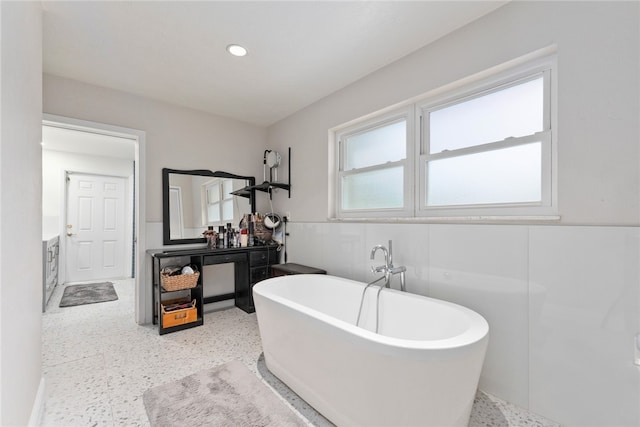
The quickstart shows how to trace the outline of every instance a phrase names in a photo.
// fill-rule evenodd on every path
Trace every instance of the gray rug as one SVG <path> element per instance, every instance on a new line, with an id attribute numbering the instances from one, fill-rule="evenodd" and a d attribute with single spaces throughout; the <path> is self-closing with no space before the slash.
<path id="1" fill-rule="evenodd" d="M 144 392 L 143 401 L 152 427 L 190 426 L 236 426 L 240 427 L 267 426 L 275 427 L 286 426 L 305 426 L 304 421 L 300 418 L 242 363 L 237 360 L 215 368 L 201 371 L 176 381 L 155 387 Z"/>
<path id="2" fill-rule="evenodd" d="M 66 307 L 103 302 L 117 300 L 118 297 L 113 285 L 111 282 L 106 282 L 102 283 L 98 283 L 74 285 L 70 285 L 65 287 L 63 295 L 59 305 L 59 307 Z"/>

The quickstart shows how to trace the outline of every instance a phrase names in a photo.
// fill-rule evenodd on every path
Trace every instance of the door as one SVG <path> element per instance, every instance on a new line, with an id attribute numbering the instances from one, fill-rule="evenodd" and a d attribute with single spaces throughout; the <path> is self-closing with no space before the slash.
<path id="1" fill-rule="evenodd" d="M 69 174 L 67 178 L 68 190 L 66 248 L 67 269 L 66 278 L 68 282 L 87 281 L 125 277 L 125 188 L 126 182 L 125 178 L 96 175 Z"/>

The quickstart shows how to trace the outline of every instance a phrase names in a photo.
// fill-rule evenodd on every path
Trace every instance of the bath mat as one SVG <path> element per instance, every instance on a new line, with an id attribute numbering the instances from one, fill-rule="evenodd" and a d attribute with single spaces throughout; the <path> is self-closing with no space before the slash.
<path id="1" fill-rule="evenodd" d="M 66 286 L 62 298 L 58 307 L 66 307 L 104 302 L 117 300 L 118 296 L 111 282 L 102 282 L 104 283 L 99 283 L 72 285 Z"/>
<path id="2" fill-rule="evenodd" d="M 143 393 L 143 402 L 152 427 L 187 426 L 242 426 L 246 427 L 257 426 L 305 426 L 304 421 L 300 418 L 241 362 L 233 361 L 215 368 L 201 371 L 176 381 L 151 388 Z"/>

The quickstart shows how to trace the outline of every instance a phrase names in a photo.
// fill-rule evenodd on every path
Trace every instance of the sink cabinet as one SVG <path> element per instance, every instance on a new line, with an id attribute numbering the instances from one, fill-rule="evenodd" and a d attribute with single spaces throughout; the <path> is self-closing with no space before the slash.
<path id="1" fill-rule="evenodd" d="M 47 239 L 43 239 L 42 251 L 43 261 L 43 267 L 42 271 L 43 275 L 43 293 L 42 312 L 45 312 L 47 304 L 52 294 L 54 289 L 58 282 L 58 270 L 59 248 L 59 236 L 55 236 Z"/>

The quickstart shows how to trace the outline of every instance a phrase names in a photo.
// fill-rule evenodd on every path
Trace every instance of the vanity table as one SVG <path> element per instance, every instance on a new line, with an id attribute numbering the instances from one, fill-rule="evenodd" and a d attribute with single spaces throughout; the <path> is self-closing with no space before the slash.
<path id="1" fill-rule="evenodd" d="M 255 312 L 252 294 L 252 285 L 269 277 L 271 265 L 279 263 L 279 245 L 262 239 L 261 245 L 254 246 L 208 249 L 202 246 L 194 249 L 164 249 L 146 250 L 152 261 L 152 287 L 153 323 L 158 325 L 160 334 L 178 331 L 203 324 L 203 308 L 204 304 L 234 299 L 236 306 L 248 313 Z M 255 192 L 262 189 L 255 185 L 255 177 L 238 175 L 226 171 L 194 170 L 182 170 L 162 168 L 163 218 L 163 245 L 206 244 L 202 233 L 209 226 L 231 225 L 236 227 L 246 213 L 257 212 L 255 204 Z M 203 287 L 205 266 L 234 263 L 234 292 L 205 297 Z M 192 288 L 168 291 L 162 285 L 161 269 L 168 265 L 183 266 L 192 265 L 197 268 L 200 277 L 184 278 Z M 168 285 L 169 289 L 179 289 Z"/>
<path id="2" fill-rule="evenodd" d="M 246 312 L 251 313 L 255 311 L 252 294 L 252 285 L 270 276 L 270 265 L 278 263 L 279 254 L 277 245 L 260 246 L 210 249 L 205 248 L 187 249 L 156 249 L 147 251 L 152 260 L 152 276 L 153 324 L 158 324 L 159 334 L 164 334 L 198 326 L 203 324 L 203 304 L 235 299 L 235 305 Z M 219 295 L 207 297 L 203 297 L 203 266 L 220 264 L 233 263 L 235 267 L 234 279 L 235 284 L 233 293 Z M 185 265 L 191 264 L 195 265 L 200 273 L 196 286 L 190 289 L 175 291 L 166 291 L 161 285 L 161 271 L 162 267 L 169 264 Z M 194 320 L 187 323 L 170 326 L 163 325 L 163 303 L 177 298 L 195 302 L 194 306 L 195 310 Z"/>

